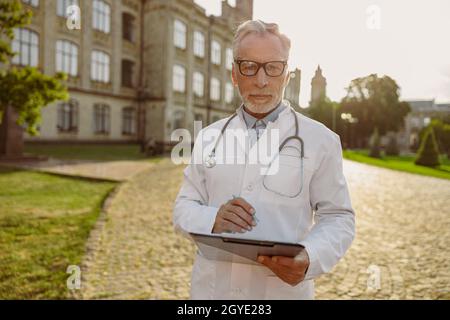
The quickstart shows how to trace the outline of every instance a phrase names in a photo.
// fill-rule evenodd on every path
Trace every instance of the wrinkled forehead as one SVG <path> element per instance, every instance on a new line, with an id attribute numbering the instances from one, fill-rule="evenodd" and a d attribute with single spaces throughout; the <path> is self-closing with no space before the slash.
<path id="1" fill-rule="evenodd" d="M 289 51 L 283 44 L 282 40 L 277 35 L 270 33 L 265 33 L 261 34 L 253 32 L 243 37 L 238 44 L 237 49 L 237 55 L 238 59 L 249 60 L 261 62 L 272 61 L 287 61 L 289 56 Z"/>

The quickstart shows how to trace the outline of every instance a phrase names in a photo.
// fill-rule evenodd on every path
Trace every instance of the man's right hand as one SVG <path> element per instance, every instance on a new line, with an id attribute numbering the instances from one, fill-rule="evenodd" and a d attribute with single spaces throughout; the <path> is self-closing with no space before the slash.
<path id="1" fill-rule="evenodd" d="M 255 209 L 247 202 L 241 198 L 235 198 L 222 205 L 218 210 L 213 228 L 212 233 L 223 233 L 225 232 L 232 233 L 236 232 L 243 233 L 252 229 L 252 227 L 256 225 L 256 221 L 254 219 Z"/>

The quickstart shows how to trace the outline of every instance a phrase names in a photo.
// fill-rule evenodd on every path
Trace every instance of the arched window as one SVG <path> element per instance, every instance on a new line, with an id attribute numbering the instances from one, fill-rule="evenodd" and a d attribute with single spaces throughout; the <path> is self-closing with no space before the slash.
<path id="1" fill-rule="evenodd" d="M 91 56 L 91 79 L 95 81 L 105 82 L 105 83 L 109 82 L 110 78 L 110 56 L 103 51 L 93 50 Z"/>
<path id="2" fill-rule="evenodd" d="M 56 43 L 56 71 L 60 72 L 64 72 L 72 76 L 77 76 L 78 72 L 78 46 L 74 43 L 70 41 L 64 40 L 58 40 Z"/>
<path id="3" fill-rule="evenodd" d="M 37 67 L 39 59 L 39 35 L 35 32 L 31 30 L 24 28 L 18 28 L 14 30 L 14 39 L 12 42 L 12 50 L 17 53 L 13 58 L 12 63 L 19 65 Z"/>
<path id="4" fill-rule="evenodd" d="M 122 109 L 122 134 L 125 135 L 132 135 L 136 134 L 136 124 L 137 120 L 136 115 L 136 109 L 133 107 L 126 107 Z"/>
<path id="5" fill-rule="evenodd" d="M 99 0 L 93 0 L 93 9 L 92 18 L 93 28 L 97 30 L 101 31 L 105 33 L 109 33 L 110 31 L 111 10 L 109 4 L 108 5 L 105 1 Z"/>
<path id="6" fill-rule="evenodd" d="M 74 98 L 69 101 L 58 104 L 57 129 L 61 132 L 76 132 L 78 129 L 78 103 Z"/>
<path id="7" fill-rule="evenodd" d="M 110 108 L 108 105 L 104 104 L 95 104 L 94 107 L 94 132 L 98 134 L 108 134 L 110 131 Z"/>

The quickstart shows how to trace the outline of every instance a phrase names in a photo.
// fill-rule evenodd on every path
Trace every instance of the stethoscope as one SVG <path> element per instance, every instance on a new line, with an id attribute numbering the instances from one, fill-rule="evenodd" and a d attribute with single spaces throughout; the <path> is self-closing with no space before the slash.
<path id="1" fill-rule="evenodd" d="M 293 198 L 297 196 L 301 193 L 303 186 L 303 171 L 304 149 L 304 143 L 302 139 L 299 135 L 299 127 L 297 115 L 296 115 L 294 110 L 291 109 L 295 122 L 295 135 L 290 136 L 284 139 L 282 143 L 280 144 L 278 154 L 275 156 L 279 156 L 282 150 L 289 141 L 293 140 L 297 140 L 300 144 L 301 149 L 300 150 L 301 172 L 301 186 L 298 192 L 293 195 L 286 195 L 281 193 L 274 190 L 269 189 L 266 185 L 265 181 L 266 175 L 264 175 L 263 181 L 263 185 L 266 189 L 271 191 L 279 195 L 288 197 Z M 227 121 L 222 128 L 219 136 L 216 140 L 213 148 L 209 154 L 205 157 L 204 162 L 204 166 L 207 168 L 212 168 L 216 166 L 216 162 L 215 155 L 216 149 L 226 130 L 229 124 L 237 115 L 235 112 Z M 273 158 L 270 162 L 267 170 L 270 170 L 270 165 L 274 160 Z"/>

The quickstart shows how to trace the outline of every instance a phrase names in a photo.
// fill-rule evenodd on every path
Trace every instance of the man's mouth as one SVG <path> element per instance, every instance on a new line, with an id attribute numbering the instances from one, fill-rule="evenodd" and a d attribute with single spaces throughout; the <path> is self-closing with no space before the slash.
<path id="1" fill-rule="evenodd" d="M 256 100 L 264 100 L 269 99 L 273 96 L 269 95 L 255 94 L 251 94 L 249 97 Z"/>

